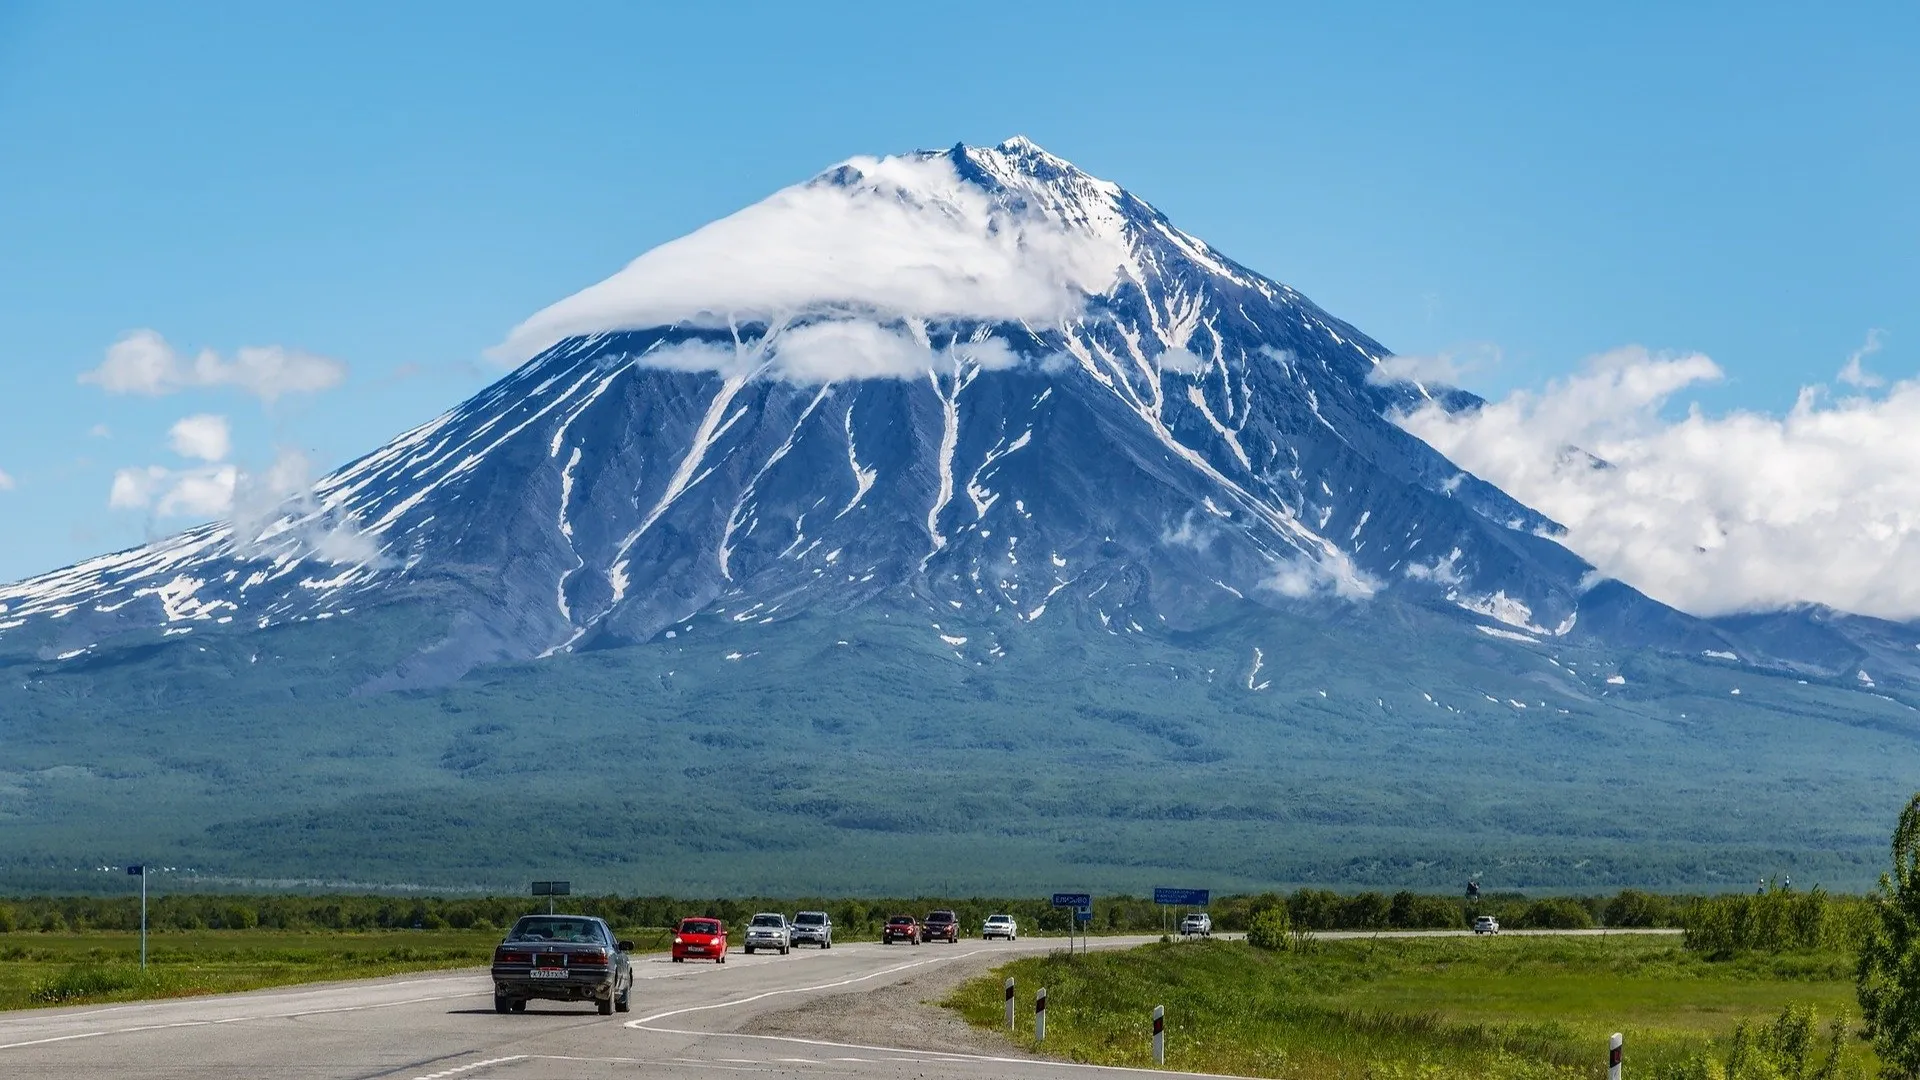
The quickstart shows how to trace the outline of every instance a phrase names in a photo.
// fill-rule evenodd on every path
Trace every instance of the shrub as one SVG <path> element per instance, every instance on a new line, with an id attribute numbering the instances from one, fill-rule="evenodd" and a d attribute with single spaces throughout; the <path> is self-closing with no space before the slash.
<path id="1" fill-rule="evenodd" d="M 1256 948 L 1278 951 L 1289 947 L 1291 923 L 1287 908 L 1283 906 L 1273 906 L 1263 910 L 1254 917 L 1247 933 L 1247 941 Z"/>
<path id="2" fill-rule="evenodd" d="M 1593 926 L 1592 915 L 1584 904 L 1568 898 L 1550 898 L 1531 902 L 1514 922 L 1515 928 L 1536 929 L 1587 929 Z"/>
<path id="3" fill-rule="evenodd" d="M 1603 918 L 1606 926 L 1625 928 L 1651 928 L 1671 925 L 1675 915 L 1674 904 L 1667 898 L 1628 888 L 1620 892 L 1605 904 Z"/>
<path id="4" fill-rule="evenodd" d="M 1883 1077 L 1920 1078 L 1920 794 L 1916 794 L 1900 817 L 1892 842 L 1893 868 L 1882 876 L 1872 909 L 1874 915 L 1860 951 L 1856 983 L 1869 1037 L 1881 1062 Z"/>

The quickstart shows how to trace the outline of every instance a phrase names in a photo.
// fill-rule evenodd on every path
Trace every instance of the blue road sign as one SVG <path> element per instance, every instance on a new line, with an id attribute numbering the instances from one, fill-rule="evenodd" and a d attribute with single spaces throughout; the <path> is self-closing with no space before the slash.
<path id="1" fill-rule="evenodd" d="M 1079 909 L 1091 908 L 1091 895 L 1087 893 L 1053 893 L 1050 905 L 1054 907 L 1067 907 Z"/>
<path id="2" fill-rule="evenodd" d="M 140 865 L 132 865 L 127 867 L 127 873 L 131 876 L 144 876 L 144 866 Z"/>
<path id="3" fill-rule="evenodd" d="M 1153 896 L 1156 905 L 1196 907 L 1206 907 L 1210 899 L 1210 890 L 1166 888 L 1155 888 Z"/>
<path id="4" fill-rule="evenodd" d="M 1086 923 L 1092 921 L 1092 911 L 1090 907 L 1080 907 L 1075 909 L 1075 916 L 1077 920 L 1082 923 Z"/>

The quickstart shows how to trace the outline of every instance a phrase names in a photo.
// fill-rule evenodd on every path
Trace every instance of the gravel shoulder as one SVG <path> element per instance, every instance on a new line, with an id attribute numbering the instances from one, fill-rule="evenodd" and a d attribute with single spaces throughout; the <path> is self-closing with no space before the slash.
<path id="1" fill-rule="evenodd" d="M 935 965 L 902 980 L 873 989 L 811 999 L 802 1006 L 757 1016 L 751 1025 L 754 1033 L 929 1051 L 983 1054 L 1034 1059 L 1032 1055 L 996 1032 L 977 1029 L 939 1004 L 963 983 L 1014 957 L 984 955 Z"/>

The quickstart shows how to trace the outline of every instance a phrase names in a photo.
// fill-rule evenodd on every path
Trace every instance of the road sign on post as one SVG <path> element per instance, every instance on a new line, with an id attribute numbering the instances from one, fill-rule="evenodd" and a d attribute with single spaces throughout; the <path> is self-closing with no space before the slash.
<path id="1" fill-rule="evenodd" d="M 146 877 L 144 865 L 129 865 L 127 869 L 127 874 L 140 877 L 141 895 L 141 968 L 144 973 L 147 967 L 147 935 L 148 931 L 147 908 L 147 894 Z"/>
<path id="2" fill-rule="evenodd" d="M 549 914 L 554 913 L 553 897 L 570 895 L 570 881 L 532 881 L 531 886 L 531 893 L 535 896 L 545 896 L 549 898 Z"/>
<path id="3" fill-rule="evenodd" d="M 1069 908 L 1074 910 L 1069 917 L 1069 953 L 1072 949 L 1073 930 L 1076 924 L 1091 921 L 1092 898 L 1090 893 L 1079 893 L 1057 892 L 1051 896 L 1051 906 L 1058 908 Z"/>

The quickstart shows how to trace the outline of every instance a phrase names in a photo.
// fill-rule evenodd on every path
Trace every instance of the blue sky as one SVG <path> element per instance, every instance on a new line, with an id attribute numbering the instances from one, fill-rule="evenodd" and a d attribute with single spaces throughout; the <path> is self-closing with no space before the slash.
<path id="1" fill-rule="evenodd" d="M 606 276 L 637 254 L 854 154 L 1000 140 L 1016 132 L 1136 192 L 1234 258 L 1297 288 L 1398 351 L 1481 357 L 1465 385 L 1494 397 L 1566 376 L 1590 355 L 1629 344 L 1710 354 L 1726 377 L 1665 405 L 1785 412 L 1802 385 L 1827 382 L 1875 330 L 1882 347 L 1866 361 L 1892 380 L 1912 376 L 1920 333 L 1920 72 L 1920 5 L 1859 3 L 1811 17 L 1805 6 L 1616 4 L 1574 15 L 1527 3 L 1436 14 L 1428 5 L 707 5 L 698 14 L 636 5 L 380 5 L 46 4 L 0 1 L 0 473 L 0 581 L 24 576 L 191 523 L 108 506 L 116 470 L 181 465 L 168 431 L 189 415 L 227 417 L 235 462 L 263 465 L 290 447 L 328 468 L 443 410 L 498 375 L 482 353 L 531 312 Z M 79 381 L 125 333 L 153 330 L 186 354 L 274 345 L 346 364 L 340 386 L 265 402 L 232 385 L 193 386 L 165 396 L 118 394 Z"/>

